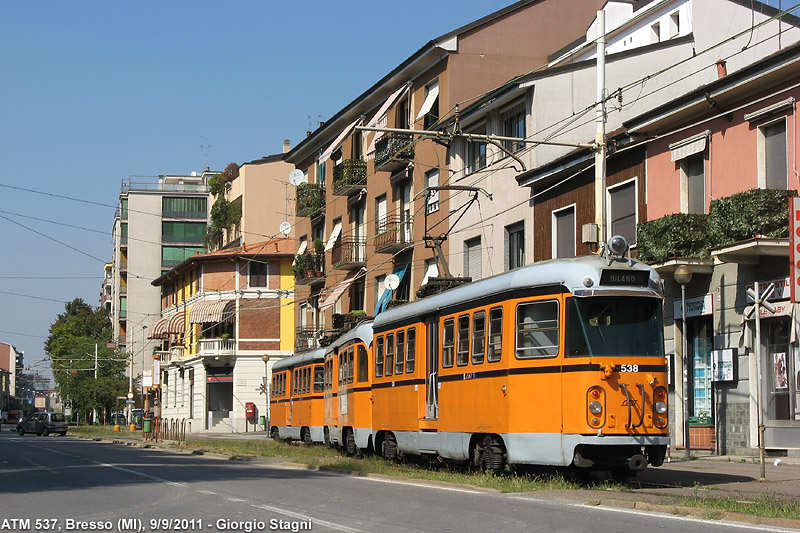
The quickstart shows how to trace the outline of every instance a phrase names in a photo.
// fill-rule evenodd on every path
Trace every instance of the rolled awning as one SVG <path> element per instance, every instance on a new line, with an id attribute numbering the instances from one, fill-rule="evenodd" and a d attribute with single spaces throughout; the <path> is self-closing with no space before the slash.
<path id="1" fill-rule="evenodd" d="M 166 333 L 171 334 L 175 334 L 182 335 L 185 331 L 185 317 L 183 311 L 179 311 L 167 319 L 166 328 Z"/>
<path id="2" fill-rule="evenodd" d="M 362 119 L 359 117 L 344 129 L 340 134 L 328 147 L 319 158 L 319 164 L 323 163 L 329 159 L 331 155 L 344 141 L 347 136 L 351 133 L 353 129 Z"/>
<path id="3" fill-rule="evenodd" d="M 235 300 L 214 300 L 212 301 L 203 301 L 196 304 L 192 307 L 189 316 L 189 323 L 197 324 L 198 323 L 216 323 L 233 322 L 235 311 Z"/>
<path id="4" fill-rule="evenodd" d="M 319 308 L 322 312 L 329 307 L 333 306 L 343 293 L 355 280 L 358 276 L 366 272 L 366 268 L 363 267 L 356 271 L 351 271 L 324 301 L 319 304 Z"/>
<path id="5" fill-rule="evenodd" d="M 166 330 L 167 322 L 167 318 L 163 318 L 156 322 L 149 332 L 147 339 L 166 339 L 169 335 Z"/>

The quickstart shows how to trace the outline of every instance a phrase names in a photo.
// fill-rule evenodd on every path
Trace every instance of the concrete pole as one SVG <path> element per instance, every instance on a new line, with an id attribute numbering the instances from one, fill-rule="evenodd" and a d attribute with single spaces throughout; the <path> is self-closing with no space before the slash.
<path id="1" fill-rule="evenodd" d="M 605 31 L 605 18 L 603 10 L 598 10 L 597 15 L 597 25 L 598 37 L 596 43 L 597 66 L 596 125 L 595 152 L 595 220 L 598 230 L 598 241 L 605 243 L 608 239 L 606 225 L 606 162 L 607 150 L 605 136 L 605 46 L 606 42 Z"/>

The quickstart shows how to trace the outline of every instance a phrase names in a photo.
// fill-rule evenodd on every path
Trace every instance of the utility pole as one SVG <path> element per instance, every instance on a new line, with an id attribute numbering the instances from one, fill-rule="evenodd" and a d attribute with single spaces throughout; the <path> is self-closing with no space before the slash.
<path id="1" fill-rule="evenodd" d="M 606 214 L 606 163 L 607 149 L 605 135 L 605 48 L 606 43 L 605 30 L 605 18 L 603 10 L 598 10 L 597 15 L 597 25 L 598 37 L 596 43 L 597 80 L 596 115 L 595 162 L 595 223 L 598 229 L 598 240 L 603 243 L 607 243 Z"/>
<path id="2" fill-rule="evenodd" d="M 754 301 L 755 319 L 757 378 L 757 403 L 758 425 L 758 440 L 760 456 L 760 481 L 766 480 L 765 469 L 765 451 L 764 434 L 765 430 L 764 417 L 764 408 L 762 372 L 762 359 L 761 324 L 760 318 L 761 312 L 761 307 L 766 308 L 769 312 L 774 313 L 776 309 L 767 300 L 773 293 L 775 288 L 774 284 L 770 284 L 762 293 L 760 290 L 759 283 L 757 280 L 754 284 L 754 289 L 747 289 L 746 294 Z"/>

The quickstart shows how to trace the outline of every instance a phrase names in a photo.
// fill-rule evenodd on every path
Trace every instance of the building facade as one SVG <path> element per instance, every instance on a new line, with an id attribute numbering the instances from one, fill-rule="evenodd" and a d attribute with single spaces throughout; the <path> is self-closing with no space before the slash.
<path id="1" fill-rule="evenodd" d="M 161 293 L 162 316 L 150 332 L 150 337 L 160 345 L 156 349 L 160 362 L 154 372 L 160 370 L 160 414 L 165 424 L 178 420 L 190 432 L 211 431 L 240 432 L 264 429 L 259 424 L 260 417 L 268 420 L 268 384 L 274 362 L 293 353 L 294 314 L 294 279 L 291 266 L 295 245 L 293 240 L 284 238 L 197 255 L 183 261 L 152 282 Z"/>

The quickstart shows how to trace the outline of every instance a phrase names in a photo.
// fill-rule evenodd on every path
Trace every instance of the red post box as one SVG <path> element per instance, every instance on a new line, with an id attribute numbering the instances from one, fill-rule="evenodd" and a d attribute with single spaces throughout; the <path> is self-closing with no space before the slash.
<path id="1" fill-rule="evenodd" d="M 251 419 L 255 418 L 256 416 L 256 410 L 255 403 L 251 402 L 246 402 L 245 406 L 245 410 L 246 418 Z"/>

